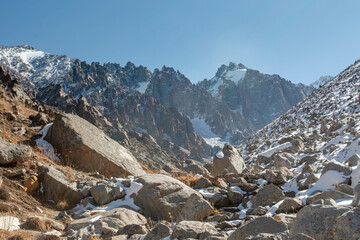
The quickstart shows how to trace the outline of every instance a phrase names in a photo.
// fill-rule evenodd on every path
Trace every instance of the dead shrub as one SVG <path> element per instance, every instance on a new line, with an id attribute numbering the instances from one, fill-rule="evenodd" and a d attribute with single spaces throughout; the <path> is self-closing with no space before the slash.
<path id="1" fill-rule="evenodd" d="M 45 231 L 49 230 L 51 226 L 51 223 L 44 221 L 39 217 L 32 217 L 28 218 L 25 224 L 29 229 L 40 231 L 44 232 Z"/>
<path id="2" fill-rule="evenodd" d="M 56 209 L 57 210 L 61 211 L 68 210 L 70 207 L 67 201 L 66 200 L 62 200 L 58 202 L 57 203 L 55 207 Z"/>

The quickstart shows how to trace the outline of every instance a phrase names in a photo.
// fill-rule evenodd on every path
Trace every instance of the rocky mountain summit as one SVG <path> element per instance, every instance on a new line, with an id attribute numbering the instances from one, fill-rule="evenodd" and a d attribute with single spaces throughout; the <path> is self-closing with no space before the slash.
<path id="1" fill-rule="evenodd" d="M 308 95 L 314 88 L 300 84 L 295 84 L 276 75 L 263 74 L 256 70 L 249 69 L 242 64 L 236 64 L 231 62 L 229 65 L 222 65 L 218 70 L 215 76 L 209 80 L 205 79 L 197 84 L 205 89 L 214 97 L 228 106 L 231 111 L 241 114 L 247 121 L 251 122 L 255 129 L 260 129 L 274 120 Z"/>

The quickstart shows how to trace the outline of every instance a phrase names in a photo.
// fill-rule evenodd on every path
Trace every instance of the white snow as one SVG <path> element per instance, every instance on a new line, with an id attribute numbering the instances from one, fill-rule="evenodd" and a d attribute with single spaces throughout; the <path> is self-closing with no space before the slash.
<path id="1" fill-rule="evenodd" d="M 12 216 L 8 216 L 8 215 L 6 216 L 0 216 L 0 229 L 2 229 L 8 231 L 12 231 L 20 229 L 20 222 L 18 218 Z"/>
<path id="2" fill-rule="evenodd" d="M 95 206 L 91 204 L 85 205 L 87 206 L 81 206 L 83 205 L 79 204 L 74 208 L 75 212 L 75 216 L 76 215 L 80 217 L 87 217 L 91 216 L 91 213 L 105 212 L 116 208 L 123 207 L 128 207 L 136 211 L 141 210 L 139 209 L 141 208 L 134 204 L 134 199 L 130 197 L 134 194 L 136 195 L 137 193 L 143 186 L 141 183 L 136 182 L 132 179 L 131 178 L 131 183 L 129 188 L 125 187 L 121 182 L 126 179 L 121 178 L 117 178 L 117 180 L 116 184 L 124 189 L 126 194 L 124 198 L 113 201 L 105 205 L 99 206 Z"/>
<path id="3" fill-rule="evenodd" d="M 216 155 L 218 158 L 223 158 L 224 156 L 224 154 L 221 149 Z"/>
<path id="4" fill-rule="evenodd" d="M 62 79 L 71 69 L 71 64 L 73 60 L 64 56 L 60 56 L 47 53 L 38 50 L 32 49 L 26 46 L 22 46 L 18 47 L 0 47 L 1 50 L 0 55 L 0 62 L 5 62 L 7 66 L 20 73 L 23 77 L 31 79 L 31 83 L 25 81 L 25 87 L 31 88 L 35 86 L 38 88 L 44 87 L 48 84 L 54 84 L 58 82 L 64 80 Z"/>
<path id="5" fill-rule="evenodd" d="M 229 71 L 228 72 L 226 76 L 228 78 L 232 81 L 237 84 L 243 79 L 244 79 L 245 75 L 247 71 L 247 69 L 235 69 L 237 70 Z"/>
<path id="6" fill-rule="evenodd" d="M 212 198 L 215 194 L 216 193 L 211 193 L 206 191 L 206 189 L 197 189 L 197 191 L 201 194 L 203 194 L 201 195 L 205 198 Z"/>
<path id="7" fill-rule="evenodd" d="M 98 220 L 103 216 L 99 215 L 97 216 L 93 217 L 95 218 L 90 219 L 90 223 L 91 221 L 92 223 Z"/>
<path id="8" fill-rule="evenodd" d="M 261 178 L 257 180 L 257 182 L 261 187 L 265 186 L 268 182 L 268 181 L 262 178 Z"/>
<path id="9" fill-rule="evenodd" d="M 246 75 L 247 69 L 244 68 L 240 69 L 230 70 L 224 73 L 223 74 L 220 78 L 214 77 L 210 80 L 211 84 L 211 85 L 208 90 L 211 95 L 219 99 L 219 93 L 221 89 L 222 86 L 226 84 L 225 81 L 228 80 L 229 80 L 235 83 L 235 84 L 239 84 L 240 81 L 244 79 L 245 75 Z"/>
<path id="10" fill-rule="evenodd" d="M 354 198 L 349 198 L 347 199 L 337 199 L 336 201 L 337 205 L 346 207 L 350 207 L 351 205 L 354 200 Z"/>
<path id="11" fill-rule="evenodd" d="M 204 137 L 205 138 L 214 138 L 218 137 L 217 135 L 213 133 L 210 126 L 206 123 L 204 119 L 196 117 L 194 118 L 192 118 L 191 121 L 195 131 L 200 135 Z"/>
<path id="12" fill-rule="evenodd" d="M 218 146 L 221 148 L 225 145 L 228 141 L 221 138 L 220 137 L 206 138 L 203 137 L 203 138 L 207 144 L 213 147 Z"/>
<path id="13" fill-rule="evenodd" d="M 219 92 L 220 88 L 224 83 L 222 79 L 214 79 L 216 80 L 211 80 L 213 81 L 213 85 L 208 89 L 209 93 L 215 97 L 218 97 Z"/>
<path id="14" fill-rule="evenodd" d="M 292 143 L 291 142 L 288 142 L 284 143 L 275 147 L 269 149 L 259 154 L 261 156 L 263 156 L 269 158 L 275 153 L 287 148 L 291 147 L 292 145 Z"/>
<path id="15" fill-rule="evenodd" d="M 55 154 L 54 148 L 53 148 L 52 144 L 51 144 L 45 140 L 44 139 L 46 136 L 50 128 L 53 124 L 54 123 L 48 123 L 39 133 L 37 133 L 42 135 L 42 137 L 36 140 L 35 140 L 37 145 L 43 154 L 47 156 L 49 158 L 55 160 L 59 162 L 60 160 Z"/>
<path id="16" fill-rule="evenodd" d="M 301 191 L 297 193 L 297 195 L 304 203 L 306 200 L 306 198 L 310 196 L 316 192 L 323 192 L 327 190 L 331 190 L 335 189 L 337 185 L 345 180 L 346 180 L 346 178 L 343 172 L 339 172 L 334 170 L 330 170 L 321 176 L 319 180 L 315 183 L 313 187 L 312 187 L 307 190 Z"/>
<path id="17" fill-rule="evenodd" d="M 40 58 L 45 56 L 45 53 L 41 51 L 34 50 L 34 51 L 23 52 L 19 53 L 19 56 L 25 63 L 30 64 L 33 59 Z"/>
<path id="18" fill-rule="evenodd" d="M 283 202 L 285 200 L 282 200 L 280 201 L 268 209 L 268 213 L 267 211 L 266 216 L 271 216 L 275 215 L 276 211 L 276 209 L 277 211 L 279 207 Z"/>
<path id="19" fill-rule="evenodd" d="M 243 194 L 246 194 L 248 192 L 243 191 L 240 187 L 236 186 L 234 186 L 230 188 L 234 191 L 235 191 L 239 192 Z"/>
<path id="20" fill-rule="evenodd" d="M 141 82 L 140 84 L 139 82 L 139 87 L 138 87 L 134 89 L 138 91 L 143 94 L 144 94 L 150 82 Z"/>

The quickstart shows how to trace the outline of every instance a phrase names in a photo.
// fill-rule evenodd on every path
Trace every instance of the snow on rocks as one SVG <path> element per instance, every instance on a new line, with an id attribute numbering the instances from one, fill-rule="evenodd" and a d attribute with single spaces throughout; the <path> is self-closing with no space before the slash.
<path id="1" fill-rule="evenodd" d="M 214 155 L 212 172 L 213 176 L 218 176 L 224 174 L 237 173 L 235 174 L 242 173 L 245 168 L 245 164 L 243 160 L 237 151 L 233 146 L 226 144 L 223 148 L 222 153 L 223 151 L 224 157 L 220 158 Z"/>
<path id="2" fill-rule="evenodd" d="M 35 140 L 37 145 L 43 154 L 47 156 L 48 158 L 53 159 L 59 162 L 61 160 L 55 154 L 54 147 L 50 143 L 45 140 L 44 139 L 53 123 L 49 123 L 37 134 L 42 135 L 40 138 Z"/>
<path id="3" fill-rule="evenodd" d="M 80 217 L 88 217 L 95 213 L 101 212 L 105 212 L 116 208 L 125 207 L 138 211 L 140 210 L 140 207 L 135 204 L 133 198 L 143 186 L 142 184 L 137 182 L 133 179 L 129 179 L 117 178 L 118 179 L 113 179 L 112 184 L 114 184 L 125 191 L 125 196 L 120 197 L 120 199 L 114 200 L 108 203 L 109 204 L 104 204 L 100 206 L 96 206 L 88 201 L 80 202 L 73 210 L 75 216 Z"/>
<path id="4" fill-rule="evenodd" d="M 4 216 L 0 216 L 0 229 L 8 231 L 12 231 L 20 229 L 20 222 L 18 218 L 12 216 L 6 215 Z"/>

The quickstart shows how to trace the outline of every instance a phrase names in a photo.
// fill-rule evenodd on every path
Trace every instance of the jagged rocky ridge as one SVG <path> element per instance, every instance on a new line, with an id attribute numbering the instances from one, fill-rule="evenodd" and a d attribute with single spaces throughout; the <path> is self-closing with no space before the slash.
<path id="1" fill-rule="evenodd" d="M 167 108 L 150 96 L 142 94 L 129 87 L 151 77 L 151 72 L 144 67 L 136 67 L 130 63 L 123 68 L 116 64 L 107 64 L 103 66 L 98 63 L 88 64 L 79 60 L 46 53 L 34 49 L 28 46 L 19 47 L 1 47 L 0 60 L 3 66 L 21 76 L 19 80 L 27 89 L 37 93 L 37 98 L 50 105 L 58 107 L 68 112 L 74 112 L 87 119 L 94 124 L 103 128 L 116 140 L 124 140 L 123 132 L 135 130 L 148 133 L 155 139 L 158 144 L 170 154 L 180 158 L 193 157 L 199 160 L 209 157 L 211 153 L 211 147 L 195 132 L 189 119 L 182 115 L 174 108 Z"/>
<path id="2" fill-rule="evenodd" d="M 160 70 L 156 69 L 153 73 L 143 66 L 137 67 L 129 61 L 124 68 L 117 64 L 109 63 L 102 65 L 98 63 L 88 64 L 79 60 L 50 54 L 39 51 L 27 46 L 19 47 L 1 47 L 1 62 L 22 75 L 24 84 L 29 89 L 36 89 L 39 98 L 49 104 L 54 104 L 75 112 L 79 105 L 83 106 L 86 101 L 96 111 L 105 117 L 101 123 L 92 116 L 92 122 L 98 124 L 110 123 L 117 129 L 119 124 L 127 130 L 134 130 L 141 133 L 146 132 L 153 136 L 159 145 L 177 156 L 191 155 L 197 159 L 210 156 L 210 148 L 197 134 L 205 138 L 206 142 L 212 146 L 221 145 L 225 142 L 238 143 L 250 136 L 253 132 L 273 120 L 303 98 L 307 94 L 314 89 L 303 85 L 296 85 L 275 75 L 262 74 L 255 70 L 247 69 L 242 65 L 232 64 L 220 67 L 216 76 L 209 81 L 205 80 L 195 85 L 181 73 L 169 67 L 164 67 Z"/>

